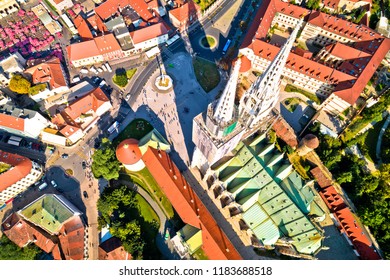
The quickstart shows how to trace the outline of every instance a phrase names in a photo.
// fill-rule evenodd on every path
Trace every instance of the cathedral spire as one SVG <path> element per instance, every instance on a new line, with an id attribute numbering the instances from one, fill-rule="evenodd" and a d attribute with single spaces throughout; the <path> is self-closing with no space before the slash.
<path id="1" fill-rule="evenodd" d="M 247 92 L 243 96 L 240 101 L 239 108 L 239 119 L 249 128 L 253 127 L 268 116 L 278 100 L 279 96 L 279 88 L 280 86 L 282 73 L 294 42 L 296 38 L 303 21 L 302 17 L 297 25 L 274 59 L 259 78 L 255 81 Z"/>
<path id="2" fill-rule="evenodd" d="M 235 98 L 240 66 L 241 66 L 241 60 L 242 59 L 238 58 L 231 72 L 231 74 L 227 84 L 225 87 L 223 92 L 215 108 L 213 117 L 216 122 L 221 122 L 226 123 L 230 122 L 233 118 L 234 114 L 234 102 Z"/>

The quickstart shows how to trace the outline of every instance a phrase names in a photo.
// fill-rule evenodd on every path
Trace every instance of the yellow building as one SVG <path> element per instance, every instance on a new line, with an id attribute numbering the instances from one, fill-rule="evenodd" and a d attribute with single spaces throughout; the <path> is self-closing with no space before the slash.
<path id="1" fill-rule="evenodd" d="M 20 7 L 16 1 L 17 0 L 0 0 L 0 19 L 5 17 L 13 13 L 18 11 Z"/>

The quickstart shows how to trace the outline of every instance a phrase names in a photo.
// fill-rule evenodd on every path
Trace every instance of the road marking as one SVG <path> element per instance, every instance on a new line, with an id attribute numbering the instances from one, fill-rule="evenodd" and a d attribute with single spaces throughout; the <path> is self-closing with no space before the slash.
<path id="1" fill-rule="evenodd" d="M 88 160 L 88 158 L 85 154 L 80 151 L 77 151 L 76 153 L 81 159 Z"/>

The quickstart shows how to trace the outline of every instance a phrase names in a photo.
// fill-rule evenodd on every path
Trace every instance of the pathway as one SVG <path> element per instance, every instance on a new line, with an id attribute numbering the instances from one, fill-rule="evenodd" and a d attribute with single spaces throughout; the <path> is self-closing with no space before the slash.
<path id="1" fill-rule="evenodd" d="M 386 111 L 388 112 L 388 116 L 379 134 L 376 149 L 376 157 L 378 160 L 378 166 L 380 166 L 382 162 L 381 153 L 381 149 L 382 139 L 385 132 L 390 122 L 390 111 Z"/>
<path id="2" fill-rule="evenodd" d="M 167 220 L 165 215 L 160 207 L 150 195 L 143 189 L 135 184 L 125 180 L 119 180 L 118 183 L 123 184 L 127 186 L 131 189 L 139 194 L 145 199 L 155 212 L 159 218 L 160 222 L 159 232 L 156 237 L 156 244 L 158 248 L 163 255 L 167 259 L 176 259 L 176 260 L 180 259 L 179 257 L 173 250 L 165 239 L 165 233 L 168 228 L 169 223 Z"/>

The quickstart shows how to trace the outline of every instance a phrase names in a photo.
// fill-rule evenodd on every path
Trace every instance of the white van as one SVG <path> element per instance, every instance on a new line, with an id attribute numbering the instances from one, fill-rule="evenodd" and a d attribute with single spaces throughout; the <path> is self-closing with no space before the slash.
<path id="1" fill-rule="evenodd" d="M 107 71 L 107 69 L 105 65 L 103 64 L 102 63 L 101 68 L 105 71 Z"/>
<path id="2" fill-rule="evenodd" d="M 73 83 L 76 83 L 80 81 L 80 77 L 78 76 L 74 76 L 72 80 Z"/>
<path id="3" fill-rule="evenodd" d="M 83 68 L 79 71 L 81 72 L 79 73 L 88 74 L 89 71 L 87 70 L 89 69 Z"/>
<path id="4" fill-rule="evenodd" d="M 109 72 L 112 72 L 112 68 L 111 67 L 108 63 L 107 61 L 105 64 L 105 65 Z"/>
<path id="5" fill-rule="evenodd" d="M 40 191 L 47 187 L 47 183 L 45 182 L 41 184 L 38 188 Z"/>

